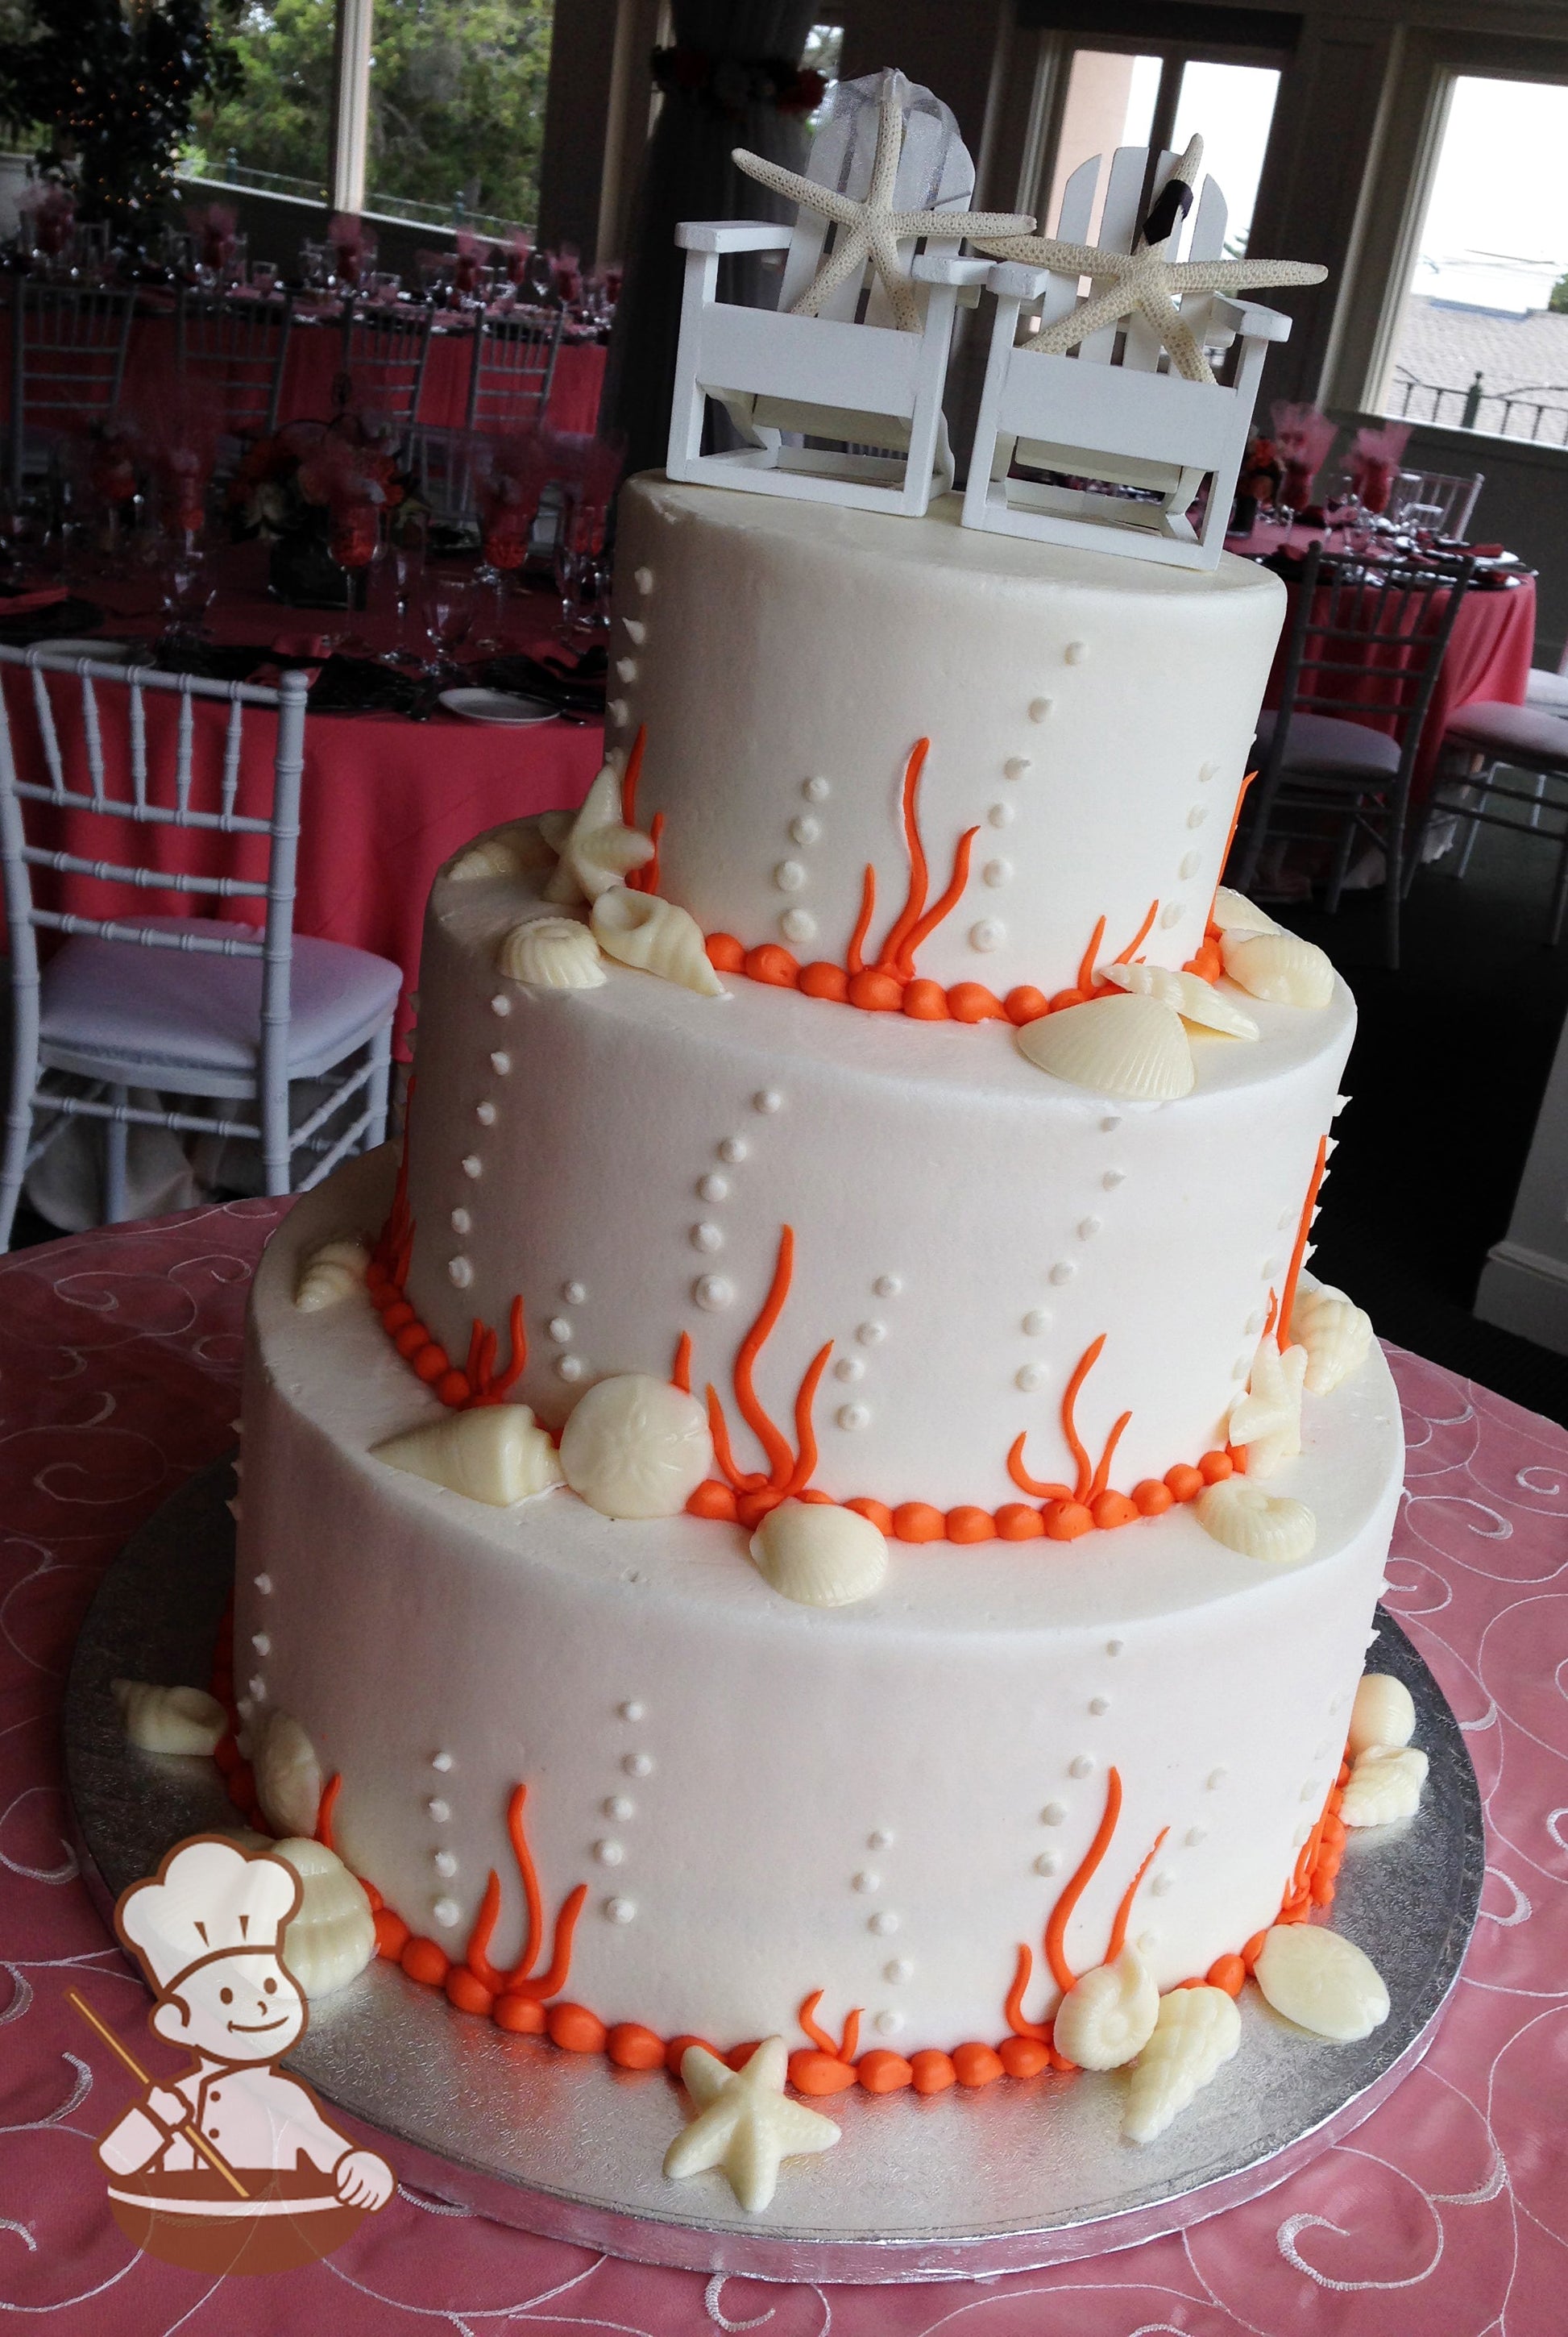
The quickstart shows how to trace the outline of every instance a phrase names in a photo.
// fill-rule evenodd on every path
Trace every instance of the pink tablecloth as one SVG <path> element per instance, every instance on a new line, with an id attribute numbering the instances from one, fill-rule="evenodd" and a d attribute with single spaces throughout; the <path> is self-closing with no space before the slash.
<path id="1" fill-rule="evenodd" d="M 1419 797 L 1429 785 L 1447 725 L 1463 707 L 1478 702 L 1524 704 L 1532 660 L 1536 610 L 1534 579 L 1526 578 L 1510 589 L 1470 590 L 1458 611 L 1424 728 L 1413 783 Z M 1302 555 L 1313 541 L 1322 541 L 1321 531 L 1296 527 L 1287 536 L 1278 528 L 1258 528 L 1250 537 L 1228 539 L 1227 549 L 1245 556 L 1261 556 L 1287 547 Z M 1270 708 L 1279 704 L 1282 641 L 1263 701 Z M 1292 618 L 1298 587 L 1290 586 Z"/>
<path id="2" fill-rule="evenodd" d="M 1352 2136 L 1269 2195 L 1175 2237 L 1088 2264 L 983 2283 L 820 2291 L 638 2267 L 540 2240 L 405 2193 L 321 2266 L 222 2286 L 135 2255 L 109 2218 L 92 2144 L 128 2105 L 125 2074 L 65 2006 L 66 1987 L 80 1985 L 134 2053 L 147 2053 L 144 1994 L 93 1913 L 65 1843 L 58 1742 L 60 1696 L 73 1637 L 103 1566 L 151 1509 L 231 1441 L 245 1284 L 283 1203 L 255 1201 L 62 1241 L 0 1263 L 0 2308 L 9 2326 L 83 2337 L 296 2337 L 523 2327 L 672 2337 L 762 2325 L 780 2337 L 1557 2337 L 1568 2322 L 1564 2274 L 1568 2234 L 1568 1434 L 1411 1356 L 1394 1352 L 1410 1446 L 1407 1497 L 1395 1540 L 1389 1602 L 1437 1673 L 1466 1733 L 1488 1810 L 1490 1862 L 1481 1922 L 1447 2019 L 1421 2068 Z"/>

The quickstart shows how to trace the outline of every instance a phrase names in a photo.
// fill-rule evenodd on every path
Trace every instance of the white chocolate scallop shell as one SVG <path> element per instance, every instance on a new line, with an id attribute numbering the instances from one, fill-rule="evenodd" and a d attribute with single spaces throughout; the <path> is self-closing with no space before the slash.
<path id="1" fill-rule="evenodd" d="M 1221 945 L 1224 972 L 1241 988 L 1260 1000 L 1302 1009 L 1326 1008 L 1333 995 L 1335 979 L 1332 963 L 1322 950 L 1291 934 L 1279 930 L 1270 933 L 1247 932 L 1225 934 Z"/>
<path id="2" fill-rule="evenodd" d="M 656 895 L 635 893 L 618 885 L 594 900 L 591 930 L 605 952 L 618 962 L 707 996 L 725 996 L 724 987 L 708 959 L 701 930 L 687 911 Z"/>
<path id="3" fill-rule="evenodd" d="M 1353 1762 L 1372 1746 L 1399 1747 L 1408 1745 L 1415 1732 L 1416 1714 L 1412 1695 L 1404 1683 L 1393 1676 L 1368 1671 L 1363 1675 L 1356 1689 L 1348 1736 L 1348 1755 Z"/>
<path id="4" fill-rule="evenodd" d="M 1161 2002 L 1152 1977 L 1136 1949 L 1128 1943 L 1112 1963 L 1098 1966 L 1082 1975 L 1062 1999 L 1053 2019 L 1053 2040 L 1057 2049 L 1081 2068 L 1101 2071 L 1122 2067 L 1143 2052 L 1155 2031 Z"/>
<path id="5" fill-rule="evenodd" d="M 1239 892 L 1222 885 L 1216 890 L 1210 921 L 1223 934 L 1261 933 L 1271 934 L 1283 930 L 1268 914 Z"/>
<path id="6" fill-rule="evenodd" d="M 1300 1290 L 1292 1307 L 1290 1338 L 1306 1347 L 1309 1359 L 1304 1384 L 1313 1394 L 1329 1394 L 1361 1366 L 1371 1348 L 1374 1330 L 1369 1316 L 1342 1292 L 1327 1285 Z"/>
<path id="7" fill-rule="evenodd" d="M 560 1438 L 560 1462 L 567 1484 L 595 1511 L 612 1519 L 648 1519 L 676 1516 L 713 1468 L 713 1444 L 706 1411 L 696 1398 L 667 1382 L 648 1374 L 629 1374 L 605 1379 L 588 1391 L 575 1405 Z"/>
<path id="8" fill-rule="evenodd" d="M 268 1845 L 271 1854 L 285 1862 L 299 1875 L 302 1886 L 299 1905 L 284 1928 L 280 1942 L 281 1961 L 312 2003 L 344 1988 L 366 1968 L 376 1953 L 374 1917 L 365 1890 L 333 1851 L 311 1838 L 291 1837 Z"/>
<path id="9" fill-rule="evenodd" d="M 563 1481 L 561 1468 L 548 1433 L 537 1424 L 530 1407 L 505 1403 L 466 1410 L 385 1441 L 373 1449 L 373 1457 L 423 1480 L 492 1506 L 508 1507 L 542 1492 Z"/>
<path id="10" fill-rule="evenodd" d="M 312 1742 L 300 1723 L 284 1710 L 275 1708 L 253 1734 L 251 1757 L 258 1802 L 270 1826 L 286 1834 L 310 1834 L 317 1825 L 325 1776 Z"/>
<path id="11" fill-rule="evenodd" d="M 1308 1556 L 1316 1541 L 1316 1521 L 1312 1511 L 1298 1500 L 1269 1494 L 1261 1485 L 1251 1482 L 1244 1475 L 1236 1475 L 1207 1487 L 1192 1506 L 1199 1522 L 1213 1540 L 1243 1555 L 1276 1563 L 1290 1563 Z"/>
<path id="12" fill-rule="evenodd" d="M 1174 1100 L 1190 1092 L 1195 1084 L 1195 1067 L 1186 1031 L 1174 1007 L 1153 998 L 1125 994 L 1087 1002 L 1042 1017 L 1017 1030 L 1018 1050 L 1033 1063 L 1058 1079 L 1098 1093 L 1147 1100 Z"/>
<path id="13" fill-rule="evenodd" d="M 790 1498 L 767 1513 L 752 1538 L 749 1550 L 760 1574 L 777 1593 L 799 1604 L 829 1609 L 852 1604 L 873 1594 L 884 1580 L 889 1559 L 887 1540 L 874 1523 L 856 1511 L 831 1504 L 804 1502 Z"/>
<path id="14" fill-rule="evenodd" d="M 1335 2041 L 1359 2041 L 1387 2019 L 1389 2008 L 1388 1991 L 1372 1962 L 1360 1949 L 1341 1935 L 1314 1923 L 1274 1925 L 1267 1933 L 1252 1974 L 1268 2003 L 1285 2019 L 1313 2034 Z"/>
<path id="15" fill-rule="evenodd" d="M 524 875 L 537 873 L 550 866 L 553 850 L 546 844 L 540 823 L 530 821 L 513 823 L 483 835 L 459 853 L 447 865 L 443 875 L 450 881 L 472 881 L 487 877 Z"/>
<path id="16" fill-rule="evenodd" d="M 504 976 L 532 986 L 552 990 L 581 990 L 603 985 L 607 981 L 598 941 L 589 927 L 575 918 L 541 917 L 515 924 L 503 935 L 497 951 L 497 967 Z"/>
<path id="17" fill-rule="evenodd" d="M 159 1754 L 212 1755 L 229 1726 L 223 1706 L 207 1692 L 192 1687 L 160 1685 L 116 1677 L 110 1686 L 119 1707 L 127 1742 L 141 1750 Z"/>
<path id="18" fill-rule="evenodd" d="M 1208 1986 L 1175 1990 L 1161 2000 L 1155 2030 L 1131 2070 L 1122 2127 L 1125 2138 L 1143 2145 L 1160 2135 L 1235 2054 L 1241 2042 L 1240 2015 L 1232 1998 L 1223 1990 Z"/>
<path id="19" fill-rule="evenodd" d="M 1429 1767 L 1427 1755 L 1408 1744 L 1402 1745 L 1372 1745 L 1356 1758 L 1343 1794 L 1339 1816 L 1347 1827 L 1360 1828 L 1387 1824 L 1417 1814 Z"/>
<path id="20" fill-rule="evenodd" d="M 1154 998 L 1174 1008 L 1185 1023 L 1242 1040 L 1255 1041 L 1261 1036 L 1257 1023 L 1213 985 L 1190 972 L 1138 964 L 1114 964 L 1102 968 L 1100 977 L 1127 992 Z"/>
<path id="21" fill-rule="evenodd" d="M 340 1238 L 323 1243 L 303 1258 L 295 1291 L 295 1306 L 302 1312 L 322 1311 L 363 1287 L 371 1256 L 365 1244 L 356 1239 Z"/>

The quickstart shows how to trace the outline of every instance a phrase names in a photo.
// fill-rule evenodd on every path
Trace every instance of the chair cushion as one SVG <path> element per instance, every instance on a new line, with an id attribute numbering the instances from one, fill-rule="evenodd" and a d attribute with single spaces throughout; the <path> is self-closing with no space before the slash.
<path id="1" fill-rule="evenodd" d="M 1568 725 L 1561 717 L 1536 708 L 1499 703 L 1481 703 L 1465 707 L 1449 721 L 1444 740 L 1468 747 L 1494 758 L 1533 771 L 1568 772 Z"/>
<path id="2" fill-rule="evenodd" d="M 70 938 L 44 967 L 42 979 L 41 1041 L 46 1053 L 89 1059 L 122 1069 L 144 1086 L 177 1085 L 173 1072 L 206 1075 L 223 1082 L 253 1078 L 258 1067 L 262 960 L 194 953 L 81 935 Z M 401 970 L 388 961 L 345 944 L 296 934 L 292 944 L 291 1012 L 287 1060 L 290 1077 L 306 1076 L 334 1065 L 367 1039 L 393 1012 L 402 984 Z M 216 920 L 149 917 L 122 920 L 147 928 L 259 941 L 259 929 Z"/>
<path id="3" fill-rule="evenodd" d="M 1287 773 L 1333 778 L 1391 778 L 1397 775 L 1400 758 L 1399 742 L 1386 732 L 1355 721 L 1298 710 L 1290 721 L 1283 768 Z M 1260 755 L 1266 756 L 1271 746 L 1279 716 L 1272 710 L 1265 710 L 1258 719 L 1257 739 Z"/>
<path id="4" fill-rule="evenodd" d="M 1568 673 L 1554 672 L 1532 668 L 1528 679 L 1525 701 L 1528 706 L 1568 716 Z"/>

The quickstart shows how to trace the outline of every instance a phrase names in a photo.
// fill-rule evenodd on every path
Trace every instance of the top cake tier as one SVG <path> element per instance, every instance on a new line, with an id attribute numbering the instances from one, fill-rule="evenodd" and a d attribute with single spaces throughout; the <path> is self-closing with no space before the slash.
<path id="1" fill-rule="evenodd" d="M 715 934 L 852 970 L 857 927 L 871 967 L 911 894 L 911 861 L 929 863 L 927 920 L 968 863 L 952 906 L 917 945 L 914 972 L 944 985 L 979 982 L 998 996 L 1027 983 L 1049 995 L 1071 985 L 1101 920 L 1106 958 L 1148 926 L 1138 950 L 1147 963 L 1178 968 L 1199 951 L 1286 601 L 1275 575 L 1229 556 L 1204 573 L 961 529 L 956 496 L 940 498 L 923 521 L 670 484 L 652 474 L 632 481 L 620 498 L 609 740 L 623 759 L 643 731 L 638 825 L 661 818 L 659 888 Z M 920 739 L 930 742 L 906 821 L 906 777 Z M 874 871 L 874 904 L 865 919 L 866 870 Z"/>

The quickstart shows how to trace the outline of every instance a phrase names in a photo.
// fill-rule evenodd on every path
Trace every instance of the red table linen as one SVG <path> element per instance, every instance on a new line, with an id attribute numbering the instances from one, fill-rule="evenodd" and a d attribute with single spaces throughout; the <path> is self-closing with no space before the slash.
<path id="1" fill-rule="evenodd" d="M 1388 1600 L 1437 1672 L 1466 1731 L 1487 1808 L 1489 1868 L 1480 1923 L 1455 1998 L 1427 2060 L 1367 2123 L 1273 2192 L 1188 2232 L 1094 2262 L 975 2283 L 813 2289 L 637 2266 L 531 2236 L 404 2191 L 331 2259 L 306 2270 L 222 2283 L 136 2255 L 110 2218 L 93 2142 L 127 2106 L 127 2076 L 65 2004 L 78 1986 L 135 2055 L 147 2053 L 145 1992 L 93 1912 L 67 1843 L 59 1746 L 60 1700 L 73 1640 L 100 1574 L 125 1539 L 186 1477 L 232 1442 L 245 1292 L 259 1247 L 287 1203 L 261 1200 L 116 1227 L 21 1253 L 0 1264 L 0 2307 L 13 2326 L 83 2337 L 289 2337 L 330 2327 L 337 2337 L 527 2327 L 670 2337 L 765 2324 L 775 2337 L 1552 2337 L 1561 2330 L 1568 2218 L 1568 1720 L 1561 1688 L 1568 1649 L 1568 1433 L 1444 1371 L 1394 1350 L 1410 1450 Z M 984 2106 L 945 2097 L 933 2115 L 984 2115 Z"/>

